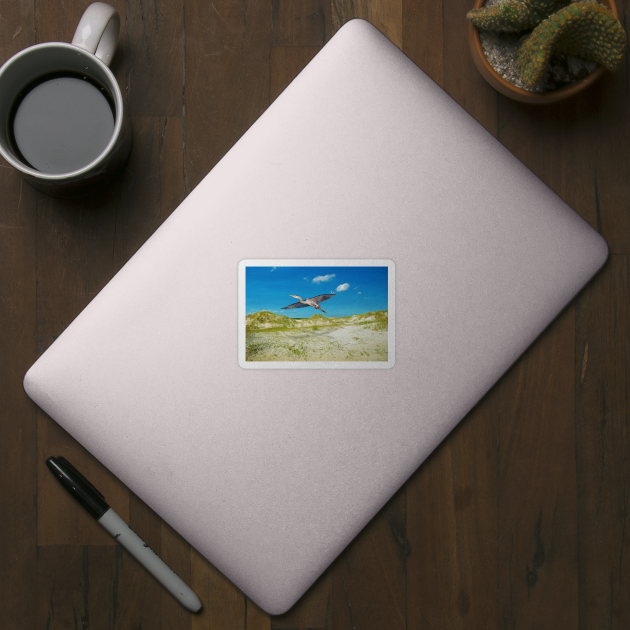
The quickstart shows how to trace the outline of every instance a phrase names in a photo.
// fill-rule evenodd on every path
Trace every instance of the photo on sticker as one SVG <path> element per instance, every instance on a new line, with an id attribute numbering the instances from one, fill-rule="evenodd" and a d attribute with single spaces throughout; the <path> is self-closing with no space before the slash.
<path id="1" fill-rule="evenodd" d="M 245 271 L 245 361 L 250 362 L 387 362 L 389 337 L 388 314 L 388 266 L 246 266 Z"/>

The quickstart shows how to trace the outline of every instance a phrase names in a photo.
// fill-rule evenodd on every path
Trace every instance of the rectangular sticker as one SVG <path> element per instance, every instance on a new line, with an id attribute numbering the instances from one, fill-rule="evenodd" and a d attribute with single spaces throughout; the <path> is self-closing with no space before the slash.
<path id="1" fill-rule="evenodd" d="M 241 261 L 238 268 L 239 310 L 238 360 L 240 366 L 247 369 L 328 369 L 333 368 L 356 369 L 393 368 L 395 349 L 394 286 L 395 266 L 391 260 L 281 260 L 257 259 Z"/>

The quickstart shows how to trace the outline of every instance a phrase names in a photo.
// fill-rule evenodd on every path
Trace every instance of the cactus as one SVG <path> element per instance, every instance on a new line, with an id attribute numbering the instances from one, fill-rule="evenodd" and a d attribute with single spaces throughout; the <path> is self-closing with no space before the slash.
<path id="1" fill-rule="evenodd" d="M 616 69 L 622 61 L 625 51 L 627 39 L 624 31 L 616 17 L 609 9 L 595 2 L 586 0 L 568 5 L 541 22 L 524 41 L 519 50 L 517 60 L 517 68 L 523 79 L 528 85 L 533 85 L 543 78 L 548 66 L 549 60 L 554 53 L 564 53 L 598 63 L 610 70 Z"/>
<path id="2" fill-rule="evenodd" d="M 531 29 L 536 26 L 556 10 L 567 4 L 568 0 L 508 0 L 502 3 L 468 11 L 467 18 L 480 29 L 490 31 L 513 33 Z"/>

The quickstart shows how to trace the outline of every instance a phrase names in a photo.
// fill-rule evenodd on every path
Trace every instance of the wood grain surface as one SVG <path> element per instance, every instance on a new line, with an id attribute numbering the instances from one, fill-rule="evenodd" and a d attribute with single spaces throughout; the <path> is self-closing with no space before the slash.
<path id="1" fill-rule="evenodd" d="M 513 102 L 497 94 L 477 73 L 467 49 L 465 13 L 473 4 L 467 0 L 172 0 L 111 0 L 121 14 L 121 42 L 112 67 L 126 99 L 134 133 L 131 159 L 122 176 L 103 193 L 71 201 L 53 199 L 31 189 L 7 163 L 0 161 L 0 625 L 10 630 L 127 629 L 238 630 L 372 630 L 571 628 L 589 630 L 630 628 L 630 345 L 630 72 L 627 61 L 588 92 L 564 103 L 538 107 Z M 288 613 L 270 617 L 246 597 L 26 397 L 21 384 L 25 372 L 345 22 L 354 17 L 367 18 L 607 239 L 612 255 L 602 271 L 473 410 Z M 198 615 L 189 614 L 55 485 L 43 462 L 51 454 L 65 454 L 104 492 L 112 506 L 197 592 L 205 605 Z M 48 41 L 69 41 L 88 2 L 73 0 L 0 0 L 0 64 L 27 45 Z M 626 24 L 630 0 L 618 3 L 622 24 Z"/>

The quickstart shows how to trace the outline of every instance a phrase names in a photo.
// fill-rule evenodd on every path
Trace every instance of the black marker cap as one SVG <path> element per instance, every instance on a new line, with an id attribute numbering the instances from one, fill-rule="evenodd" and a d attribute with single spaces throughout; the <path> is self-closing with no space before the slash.
<path id="1" fill-rule="evenodd" d="M 104 497 L 76 468 L 62 456 L 48 458 L 46 464 L 51 471 L 60 482 L 72 495 L 94 518 L 98 519 L 109 509 L 109 505 L 105 502 Z"/>

